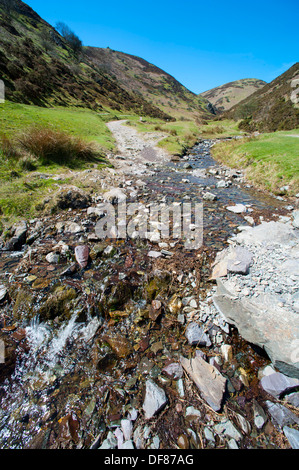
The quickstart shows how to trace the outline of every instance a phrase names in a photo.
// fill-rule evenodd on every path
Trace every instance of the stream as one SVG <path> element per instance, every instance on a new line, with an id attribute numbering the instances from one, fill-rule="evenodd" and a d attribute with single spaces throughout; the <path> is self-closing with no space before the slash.
<path id="1" fill-rule="evenodd" d="M 148 240 L 92 240 L 86 236 L 94 231 L 95 221 L 86 217 L 86 211 L 72 209 L 59 217 L 51 216 L 44 220 L 37 239 L 30 246 L 30 257 L 27 245 L 18 252 L 0 252 L 0 280 L 10 293 L 0 305 L 1 321 L 1 339 L 6 343 L 7 363 L 0 368 L 0 449 L 53 448 L 99 448 L 110 434 L 112 449 L 122 445 L 119 429 L 123 429 L 124 421 L 130 422 L 132 428 L 130 439 L 134 447 L 167 449 L 184 448 L 226 448 L 227 440 L 219 435 L 209 441 L 206 430 L 226 416 L 232 418 L 239 412 L 251 423 L 252 433 L 243 434 L 238 446 L 242 448 L 278 448 L 278 438 L 272 428 L 261 431 L 254 428 L 251 406 L 253 399 L 260 401 L 265 399 L 257 385 L 257 370 L 271 362 L 266 356 L 242 339 L 235 330 L 222 329 L 208 317 L 205 327 L 213 339 L 211 347 L 196 348 L 188 343 L 184 335 L 186 321 L 196 317 L 199 308 L 190 308 L 184 299 L 194 298 L 197 303 L 208 302 L 212 284 L 209 280 L 211 263 L 217 252 L 227 246 L 227 239 L 235 233 L 238 226 L 248 224 L 243 215 L 228 211 L 226 207 L 237 203 L 247 205 L 247 215 L 255 220 L 269 220 L 286 213 L 286 202 L 266 195 L 245 184 L 240 173 L 224 173 L 212 158 L 210 153 L 211 141 L 206 140 L 199 143 L 182 159 L 150 167 L 150 174 L 131 176 L 132 188 L 139 177 L 146 184 L 137 190 L 138 201 L 147 204 L 154 202 L 172 203 L 185 201 L 202 202 L 203 192 L 211 191 L 218 199 L 204 202 L 204 245 L 198 250 L 185 250 L 182 241 L 166 247 L 173 254 L 153 259 L 148 256 L 148 251 L 160 249 Z M 222 411 L 216 414 L 205 404 L 186 377 L 176 380 L 163 373 L 163 368 L 182 356 L 189 357 L 198 349 L 211 358 L 219 357 L 219 347 L 224 343 L 233 345 L 234 359 L 230 365 L 223 366 L 222 372 L 230 380 Z M 149 421 L 145 420 L 142 408 L 146 378 L 154 380 L 165 390 L 168 400 L 167 408 Z M 67 270 L 74 262 L 74 247 L 85 241 L 89 245 L 91 257 L 85 269 Z M 64 242 L 70 249 L 70 254 L 61 257 L 58 265 L 45 263 L 45 256 L 57 242 Z M 65 233 L 54 228 L 63 218 L 84 224 L 84 234 Z M 248 384 L 241 383 L 235 372 L 241 368 L 246 372 Z M 197 409 L 200 417 L 185 414 L 190 407 Z M 183 305 L 175 304 L 176 296 L 183 299 Z M 118 445 L 111 437 L 110 432 L 119 437 Z M 224 179 L 228 186 L 216 187 Z M 178 320 L 178 312 L 186 316 Z"/>

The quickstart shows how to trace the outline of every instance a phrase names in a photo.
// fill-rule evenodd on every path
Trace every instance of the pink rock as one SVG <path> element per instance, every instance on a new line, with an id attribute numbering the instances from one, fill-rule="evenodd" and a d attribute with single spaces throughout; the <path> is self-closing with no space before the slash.
<path id="1" fill-rule="evenodd" d="M 85 268 L 87 266 L 89 257 L 89 251 L 90 251 L 88 246 L 84 245 L 85 246 L 77 246 L 75 249 L 75 256 L 77 261 L 81 268 Z"/>

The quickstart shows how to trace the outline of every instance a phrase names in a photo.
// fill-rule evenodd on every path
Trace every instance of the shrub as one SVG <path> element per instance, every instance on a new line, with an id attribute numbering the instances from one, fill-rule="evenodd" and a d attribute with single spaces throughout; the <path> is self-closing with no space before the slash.
<path id="1" fill-rule="evenodd" d="M 101 159 L 101 155 L 93 143 L 87 142 L 82 139 L 54 129 L 43 127 L 31 127 L 25 132 L 17 136 L 13 139 L 10 139 L 5 136 L 0 136 L 0 150 L 7 159 L 17 159 L 21 168 L 29 170 L 35 169 L 38 163 L 46 165 L 54 163 L 71 167 L 74 167 L 87 162 L 97 162 Z"/>

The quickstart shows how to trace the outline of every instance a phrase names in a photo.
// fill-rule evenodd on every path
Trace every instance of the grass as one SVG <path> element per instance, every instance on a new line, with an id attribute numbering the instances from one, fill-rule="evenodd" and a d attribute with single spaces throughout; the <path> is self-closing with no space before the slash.
<path id="1" fill-rule="evenodd" d="M 7 101 L 0 105 L 0 119 L 1 125 L 0 152 L 0 233 L 1 227 L 22 218 L 32 218 L 38 214 L 37 209 L 41 200 L 58 189 L 60 185 L 72 184 L 72 179 L 68 177 L 71 169 L 86 169 L 92 167 L 100 168 L 104 165 L 110 165 L 104 157 L 105 153 L 114 149 L 114 139 L 104 122 L 115 118 L 115 114 L 108 109 L 103 117 L 94 112 L 86 109 L 53 108 L 42 108 L 31 105 L 17 104 Z M 62 182 L 55 180 L 56 175 L 63 175 Z"/>
<path id="2" fill-rule="evenodd" d="M 246 179 L 261 188 L 269 191 L 275 194 L 279 194 L 282 186 L 289 186 L 288 194 L 293 195 L 299 193 L 299 160 L 298 156 L 299 138 L 291 135 L 299 135 L 299 129 L 295 129 L 291 131 L 283 131 L 272 133 L 262 134 L 256 137 L 245 138 L 244 140 L 228 141 L 219 144 L 213 147 L 212 151 L 215 158 L 225 164 L 231 167 L 244 169 L 245 173 Z"/>
<path id="3" fill-rule="evenodd" d="M 233 120 L 225 119 L 220 121 L 214 120 L 208 121 L 204 125 L 200 126 L 199 131 L 202 136 L 206 138 L 213 138 L 230 137 L 238 135 L 244 135 L 244 132 L 240 131 L 238 127 L 239 122 Z"/>
<path id="4" fill-rule="evenodd" d="M 0 114 L 1 130 L 9 137 L 20 131 L 25 131 L 30 127 L 35 126 L 37 122 L 39 125 L 59 131 L 65 132 L 71 135 L 77 136 L 88 141 L 94 141 L 105 150 L 114 150 L 115 142 L 105 123 L 108 117 L 111 121 L 115 115 L 111 110 L 103 111 L 103 116 L 90 110 L 78 108 L 66 108 L 62 107 L 44 108 L 32 105 L 19 104 L 6 101 L 0 105 Z"/>

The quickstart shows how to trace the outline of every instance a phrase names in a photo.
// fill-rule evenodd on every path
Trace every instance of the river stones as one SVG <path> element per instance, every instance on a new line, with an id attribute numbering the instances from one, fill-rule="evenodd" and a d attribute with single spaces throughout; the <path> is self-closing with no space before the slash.
<path id="1" fill-rule="evenodd" d="M 148 420 L 158 413 L 166 404 L 168 400 L 165 393 L 163 389 L 158 386 L 153 380 L 149 379 L 146 382 L 145 398 L 143 405 L 143 410 L 145 414 L 145 418 Z"/>
<path id="2" fill-rule="evenodd" d="M 75 249 L 75 256 L 78 263 L 83 270 L 86 266 L 87 266 L 89 258 L 89 253 L 90 251 L 88 246 L 86 245 L 82 245 L 84 246 L 77 246 Z"/>
<path id="3" fill-rule="evenodd" d="M 117 357 L 121 358 L 125 358 L 130 355 L 133 351 L 131 343 L 124 336 L 117 333 L 111 332 L 104 334 L 103 336 L 103 340 L 108 343 L 111 348 Z"/>
<path id="4" fill-rule="evenodd" d="M 183 367 L 198 388 L 203 398 L 211 407 L 215 411 L 219 411 L 221 408 L 227 380 L 219 373 L 215 367 L 207 363 L 201 357 L 197 356 L 191 360 L 181 357 L 181 363 Z"/>

